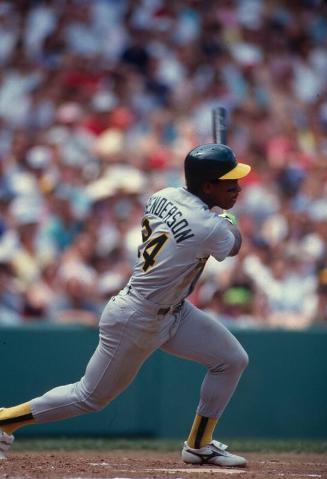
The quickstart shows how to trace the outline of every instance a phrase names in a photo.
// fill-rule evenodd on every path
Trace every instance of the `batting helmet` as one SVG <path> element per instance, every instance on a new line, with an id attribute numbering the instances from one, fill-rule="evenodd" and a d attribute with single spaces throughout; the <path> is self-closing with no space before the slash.
<path id="1" fill-rule="evenodd" d="M 224 144 L 204 144 L 196 147 L 189 152 L 185 159 L 184 166 L 186 183 L 190 191 L 197 189 L 200 184 L 206 180 L 212 180 L 239 179 L 244 177 L 250 172 L 251 168 L 249 165 L 237 162 L 236 157 L 232 149 L 225 145 Z"/>

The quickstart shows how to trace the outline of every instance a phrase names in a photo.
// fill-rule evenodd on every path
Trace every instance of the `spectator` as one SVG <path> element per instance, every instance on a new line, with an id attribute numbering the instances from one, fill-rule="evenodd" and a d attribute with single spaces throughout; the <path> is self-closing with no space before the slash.
<path id="1" fill-rule="evenodd" d="M 12 258 L 14 257 L 14 239 L 10 233 L 1 235 L 0 248 L 0 324 L 9 325 L 14 325 L 21 324 L 23 311 L 23 295 L 20 287 L 11 265 Z"/>
<path id="2" fill-rule="evenodd" d="M 211 141 L 210 109 L 220 103 L 229 108 L 229 142 L 242 161 L 253 165 L 253 171 L 243 183 L 243 192 L 235 210 L 244 238 L 240 255 L 221 264 L 208 260 L 203 279 L 191 298 L 229 325 L 303 328 L 313 324 L 325 324 L 326 295 L 324 277 L 327 238 L 326 93 L 327 59 L 326 51 L 327 29 L 325 6 L 318 2 L 254 2 L 235 0 L 222 4 L 216 2 L 127 0 L 123 2 L 42 0 L 38 2 L 2 2 L 0 6 L 0 172 L 0 246 L 10 238 L 13 253 L 1 259 L 0 247 L 1 301 L 7 323 L 17 323 L 50 318 L 55 321 L 96 324 L 98 312 L 110 295 L 115 294 L 131 271 L 140 239 L 140 223 L 145 198 L 153 191 L 165 186 L 181 184 L 183 157 L 194 145 Z"/>

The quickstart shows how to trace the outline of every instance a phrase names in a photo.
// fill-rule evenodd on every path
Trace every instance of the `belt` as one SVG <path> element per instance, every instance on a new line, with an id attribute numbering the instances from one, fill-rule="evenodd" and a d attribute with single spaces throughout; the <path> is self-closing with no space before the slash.
<path id="1" fill-rule="evenodd" d="M 160 308 L 157 312 L 158 315 L 165 315 L 169 313 L 175 314 L 178 312 L 179 312 L 183 305 L 184 301 L 183 299 L 181 302 L 176 305 L 164 308 Z"/>
<path id="2" fill-rule="evenodd" d="M 154 309 L 153 313 L 156 314 L 161 315 L 165 315 L 169 313 L 175 314 L 180 311 L 184 303 L 184 299 L 177 304 L 171 306 L 163 307 L 159 308 L 156 312 Z M 128 285 L 125 289 L 127 295 L 133 294 L 134 288 L 131 287 L 133 286 Z M 142 301 L 149 301 L 144 298 L 143 297 Z M 154 303 L 152 303 L 152 307 L 155 307 Z"/>

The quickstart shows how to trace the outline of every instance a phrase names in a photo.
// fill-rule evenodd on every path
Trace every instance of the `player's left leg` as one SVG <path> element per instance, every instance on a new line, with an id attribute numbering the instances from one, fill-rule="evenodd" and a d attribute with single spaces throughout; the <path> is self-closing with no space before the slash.
<path id="1" fill-rule="evenodd" d="M 84 414 L 102 409 L 127 387 L 135 376 L 145 360 L 162 342 L 160 338 L 159 329 L 162 325 L 157 319 L 153 324 L 152 317 L 141 311 L 136 311 L 133 304 L 127 296 L 118 296 L 109 302 L 102 315 L 100 323 L 100 339 L 99 344 L 88 364 L 84 375 L 81 380 L 75 383 L 57 387 L 47 392 L 43 395 L 21 405 L 0 410 L 0 451 L 4 455 L 13 439 L 12 433 L 18 428 L 28 424 L 52 422 Z"/>
<path id="2" fill-rule="evenodd" d="M 245 459 L 229 454 L 219 442 L 212 440 L 213 431 L 219 418 L 223 412 L 234 392 L 242 373 L 248 364 L 248 356 L 238 341 L 221 323 L 187 302 L 186 302 L 181 311 L 176 332 L 170 340 L 162 346 L 163 350 L 177 356 L 196 361 L 209 368 L 201 386 L 200 399 L 196 414 L 186 445 L 187 453 L 183 450 L 183 459 L 192 463 L 208 462 L 221 465 L 242 465 L 246 463 Z M 214 445 L 207 450 L 209 443 Z M 206 456 L 210 456 L 207 461 Z"/>
<path id="3" fill-rule="evenodd" d="M 122 335 L 113 333 L 110 338 L 100 339 L 100 343 L 89 362 L 82 380 L 75 383 L 57 387 L 49 391 L 42 396 L 20 405 L 0 410 L 0 459 L 4 459 L 14 439 L 13 433 L 17 429 L 29 424 L 45 423 L 64 419 L 100 410 L 128 386 L 151 351 L 146 349 L 141 349 L 128 338 Z"/>

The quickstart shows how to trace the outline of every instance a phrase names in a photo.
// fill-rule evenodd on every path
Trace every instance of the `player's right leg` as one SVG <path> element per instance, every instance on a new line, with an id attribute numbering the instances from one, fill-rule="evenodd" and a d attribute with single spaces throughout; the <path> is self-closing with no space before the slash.
<path id="1" fill-rule="evenodd" d="M 192 427 L 183 449 L 182 456 L 184 462 L 198 464 L 206 463 L 227 466 L 244 466 L 247 460 L 226 451 L 226 446 L 212 439 L 213 432 L 217 423 L 235 390 L 242 373 L 248 364 L 248 358 L 246 353 L 235 337 L 219 322 L 186 301 L 181 311 L 178 326 L 171 339 L 162 346 L 163 351 L 198 362 L 208 368 L 201 387 L 200 400 Z"/>
<path id="2" fill-rule="evenodd" d="M 100 339 L 99 344 L 88 364 L 84 375 L 81 380 L 75 383 L 54 388 L 41 396 L 21 405 L 10 408 L 5 408 L 0 411 L 0 451 L 4 455 L 13 439 L 12 434 L 15 430 L 27 424 L 52 422 L 99 410 L 103 408 L 129 385 L 145 360 L 158 345 L 156 341 L 156 331 L 152 331 L 153 341 L 149 342 L 145 341 L 149 336 L 143 323 L 143 317 L 141 313 L 134 310 L 127 296 L 118 297 L 110 301 L 104 310 L 100 323 Z"/>

